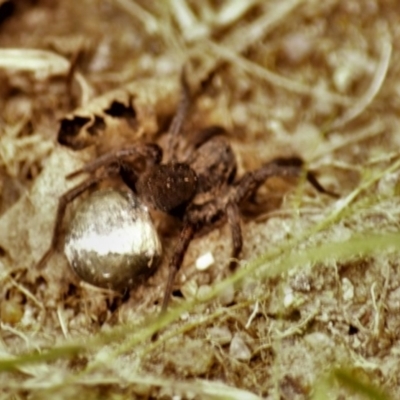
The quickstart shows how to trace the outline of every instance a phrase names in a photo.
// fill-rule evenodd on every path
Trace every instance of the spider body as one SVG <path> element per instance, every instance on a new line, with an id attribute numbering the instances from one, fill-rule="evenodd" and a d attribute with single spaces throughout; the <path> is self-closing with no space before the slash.
<path id="1" fill-rule="evenodd" d="M 198 178 L 194 170 L 188 164 L 182 163 L 172 163 L 168 164 L 162 164 L 154 166 L 144 173 L 138 178 L 137 183 L 133 188 L 149 205 L 174 216 L 181 216 L 184 211 L 186 206 L 196 194 L 198 186 Z"/>
<path id="2" fill-rule="evenodd" d="M 235 262 L 242 249 L 242 239 L 239 208 L 245 199 L 254 195 L 260 185 L 272 176 L 297 177 L 304 175 L 307 179 L 318 191 L 333 195 L 322 187 L 312 173 L 304 171 L 302 160 L 296 157 L 277 159 L 265 164 L 258 169 L 246 173 L 240 177 L 236 176 L 236 157 L 228 141 L 223 128 L 215 126 L 202 130 L 192 144 L 192 149 L 184 160 L 179 160 L 176 151 L 177 143 L 183 122 L 188 111 L 190 100 L 190 94 L 183 76 L 183 94 L 181 102 L 170 128 L 169 135 L 170 144 L 168 157 L 163 162 L 163 150 L 156 143 L 138 143 L 129 147 L 106 153 L 67 177 L 71 178 L 82 173 L 88 173 L 89 177 L 85 181 L 66 193 L 60 198 L 51 246 L 38 264 L 43 265 L 57 246 L 62 221 L 67 204 L 82 193 L 102 180 L 119 174 L 127 186 L 146 204 L 173 216 L 180 220 L 182 228 L 169 264 L 170 272 L 161 309 L 166 310 L 173 287 L 175 276 L 181 265 L 188 246 L 194 235 L 202 229 L 226 218 L 231 230 L 232 242 L 232 258 L 231 267 L 235 266 Z"/>

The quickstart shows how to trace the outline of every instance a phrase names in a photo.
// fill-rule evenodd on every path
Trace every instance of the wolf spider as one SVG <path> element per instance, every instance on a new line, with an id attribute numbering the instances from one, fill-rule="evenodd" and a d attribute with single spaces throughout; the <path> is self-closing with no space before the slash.
<path id="1" fill-rule="evenodd" d="M 192 152 L 182 161 L 177 160 L 177 147 L 181 128 L 193 98 L 184 77 L 182 83 L 182 98 L 176 114 L 169 129 L 169 144 L 167 160 L 163 161 L 163 149 L 156 143 L 140 143 L 104 154 L 80 169 L 70 174 L 66 178 L 72 178 L 83 173 L 88 173 L 90 177 L 60 197 L 51 245 L 37 265 L 43 266 L 56 248 L 61 232 L 61 227 L 66 208 L 69 203 L 102 180 L 119 175 L 127 186 L 147 204 L 180 220 L 182 227 L 169 266 L 169 275 L 162 304 L 162 311 L 166 310 L 172 290 L 175 277 L 180 268 L 188 246 L 195 234 L 204 228 L 213 225 L 226 218 L 230 227 L 233 244 L 230 267 L 234 267 L 243 245 L 239 209 L 244 200 L 254 196 L 259 187 L 270 177 L 297 177 L 304 176 L 317 191 L 333 196 L 337 196 L 322 187 L 312 173 L 304 170 L 302 160 L 296 157 L 288 158 L 278 158 L 266 163 L 259 168 L 237 177 L 236 172 L 237 167 L 235 155 L 226 137 L 224 129 L 215 125 L 200 132 L 192 145 Z"/>

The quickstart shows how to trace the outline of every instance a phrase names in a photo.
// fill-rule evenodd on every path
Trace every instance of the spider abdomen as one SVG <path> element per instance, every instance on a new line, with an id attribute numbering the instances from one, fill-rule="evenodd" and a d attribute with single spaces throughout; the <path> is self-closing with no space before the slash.
<path id="1" fill-rule="evenodd" d="M 137 183 L 136 188 L 138 193 L 145 201 L 161 211 L 174 215 L 180 215 L 186 206 L 196 194 L 198 178 L 196 174 L 189 165 L 182 163 L 171 163 L 167 164 L 156 165 L 140 176 Z"/>

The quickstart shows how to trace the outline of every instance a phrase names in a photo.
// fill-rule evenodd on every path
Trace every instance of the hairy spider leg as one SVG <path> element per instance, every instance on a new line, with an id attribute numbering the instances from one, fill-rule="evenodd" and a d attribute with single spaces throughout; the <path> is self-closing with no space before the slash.
<path id="1" fill-rule="evenodd" d="M 229 264 L 229 267 L 231 271 L 235 269 L 237 265 L 237 260 L 242 249 L 243 245 L 242 233 L 241 229 L 240 220 L 240 214 L 239 209 L 237 204 L 232 202 L 228 202 L 226 209 L 226 214 L 228 222 L 231 232 L 232 241 L 232 245 L 231 260 Z"/>
<path id="2" fill-rule="evenodd" d="M 212 138 L 216 136 L 226 136 L 227 134 L 226 130 L 224 127 L 217 125 L 213 125 L 211 126 L 203 129 L 198 132 L 197 133 L 196 137 L 192 141 L 192 145 L 194 149 L 197 149 Z"/>
<path id="3" fill-rule="evenodd" d="M 231 230 L 232 240 L 232 260 L 229 266 L 232 271 L 237 265 L 236 261 L 241 251 L 243 243 L 240 222 L 239 204 L 247 198 L 253 196 L 260 186 L 269 178 L 278 176 L 285 177 L 298 177 L 305 173 L 305 177 L 314 188 L 320 192 L 335 197 L 339 197 L 335 193 L 325 189 L 311 172 L 304 171 L 302 167 L 303 163 L 301 159 L 293 158 L 283 159 L 279 158 L 272 161 L 264 165 L 259 169 L 245 173 L 242 177 L 236 184 L 234 189 L 227 204 L 225 213 Z"/>
<path id="4" fill-rule="evenodd" d="M 52 238 L 50 246 L 36 265 L 36 269 L 41 269 L 44 267 L 51 256 L 57 248 L 61 235 L 62 227 L 62 223 L 65 213 L 67 205 L 87 190 L 99 182 L 117 174 L 119 170 L 118 168 L 108 168 L 101 175 L 90 177 L 65 193 L 59 198 Z"/>
<path id="5" fill-rule="evenodd" d="M 304 175 L 306 179 L 318 192 L 323 193 L 335 198 L 339 198 L 339 195 L 335 193 L 324 188 L 318 181 L 314 173 L 310 171 L 306 171 L 303 167 L 304 167 L 304 162 L 301 158 L 297 157 L 289 157 L 285 158 L 282 157 L 273 159 L 270 163 L 274 163 L 282 167 L 296 167 L 301 170 Z"/>
<path id="6" fill-rule="evenodd" d="M 193 225 L 186 223 L 182 229 L 175 249 L 172 257 L 169 264 L 169 274 L 167 283 L 162 304 L 161 313 L 165 312 L 168 306 L 174 283 L 176 275 L 179 270 L 181 265 L 188 246 L 194 235 L 195 229 Z"/>
<path id="7" fill-rule="evenodd" d="M 294 157 L 288 158 L 277 158 L 265 164 L 258 169 L 245 173 L 235 185 L 236 190 L 233 194 L 232 200 L 238 204 L 246 198 L 254 196 L 259 187 L 268 179 L 271 177 L 300 177 L 304 175 L 307 181 L 319 192 L 335 198 L 339 197 L 337 194 L 324 188 L 318 181 L 313 173 L 302 168 L 303 162 L 300 158 Z"/>
<path id="8" fill-rule="evenodd" d="M 179 135 L 192 103 L 192 98 L 186 76 L 185 68 L 182 68 L 180 79 L 181 83 L 181 98 L 176 112 L 171 123 L 168 131 L 169 139 L 167 158 L 166 162 L 175 162 L 177 158 L 176 155 L 178 144 Z"/>
<path id="9" fill-rule="evenodd" d="M 132 146 L 115 151 L 111 151 L 102 155 L 91 162 L 87 163 L 84 167 L 73 172 L 66 176 L 67 179 L 73 178 L 83 173 L 91 173 L 102 167 L 108 167 L 113 164 L 117 164 L 123 161 L 123 159 L 132 156 L 142 157 L 152 164 L 160 164 L 162 157 L 162 149 L 158 145 L 154 144 L 139 143 Z"/>
<path id="10" fill-rule="evenodd" d="M 334 198 L 338 198 L 340 197 L 337 193 L 330 191 L 326 189 L 320 184 L 315 176 L 312 172 L 308 171 L 307 170 L 306 177 L 307 181 L 318 191 L 322 193 L 326 194 Z"/>

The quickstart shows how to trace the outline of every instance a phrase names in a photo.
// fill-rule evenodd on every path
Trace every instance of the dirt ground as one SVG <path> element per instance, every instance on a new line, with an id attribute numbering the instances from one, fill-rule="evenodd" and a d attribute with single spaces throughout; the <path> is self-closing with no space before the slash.
<path id="1" fill-rule="evenodd" d="M 399 226 L 400 200 L 399 116 L 400 98 L 400 7 L 395 0 L 250 0 L 165 1 L 119 0 L 0 0 L 0 399 L 126 399 L 400 399 L 400 323 Z M 317 192 L 305 179 L 271 179 L 259 188 L 258 195 L 241 205 L 243 246 L 238 269 L 230 273 L 231 235 L 228 224 L 219 224 L 194 237 L 175 282 L 167 314 L 159 314 L 169 271 L 167 266 L 179 237 L 180 222 L 157 212 L 152 215 L 163 245 L 163 260 L 154 275 L 127 293 L 117 293 L 86 284 L 75 275 L 63 253 L 63 232 L 56 251 L 42 267 L 37 265 L 51 241 L 59 197 L 86 177 L 65 178 L 104 152 L 145 141 L 157 143 L 168 151 L 168 128 L 181 98 L 180 74 L 184 65 L 191 91 L 199 93 L 183 126 L 178 152 L 182 154 L 200 129 L 216 124 L 224 127 L 237 159 L 237 177 L 276 157 L 301 157 L 325 188 L 338 194 L 337 198 Z M 65 231 L 82 197 L 69 206 L 62 226 Z M 122 186 L 118 178 L 103 182 L 103 186 Z M 211 255 L 211 264 L 203 267 L 198 263 Z"/>

